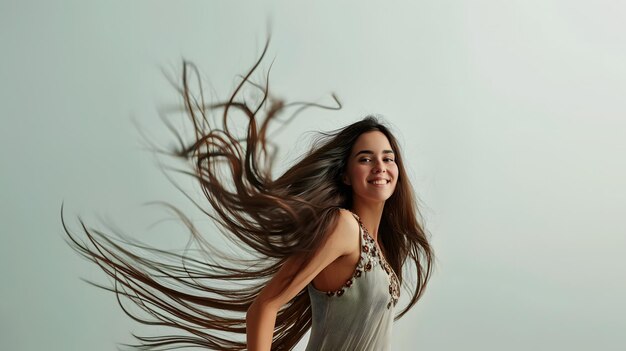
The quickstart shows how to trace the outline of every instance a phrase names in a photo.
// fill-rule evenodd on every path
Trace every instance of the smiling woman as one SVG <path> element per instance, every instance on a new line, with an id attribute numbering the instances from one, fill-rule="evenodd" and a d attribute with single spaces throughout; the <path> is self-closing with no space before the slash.
<path id="1" fill-rule="evenodd" d="M 194 172 L 183 172 L 197 179 L 212 211 L 197 204 L 229 237 L 258 258 L 250 261 L 227 257 L 212 246 L 183 213 L 172 206 L 203 251 L 202 258 L 160 250 L 121 236 L 122 241 L 81 224 L 88 241 L 81 240 L 62 223 L 75 250 L 101 267 L 117 283 L 110 289 L 120 297 L 126 297 L 147 313 L 141 316 L 119 303 L 127 314 L 143 323 L 176 328 L 185 335 L 138 336 L 137 350 L 153 350 L 197 346 L 219 350 L 290 350 L 311 329 L 307 350 L 390 350 L 393 320 L 403 316 L 423 294 L 431 273 L 433 252 L 418 218 L 419 214 L 397 141 L 388 128 L 370 116 L 340 129 L 322 134 L 316 145 L 277 179 L 271 177 L 275 153 L 267 139 L 268 128 L 289 105 L 270 97 L 268 87 L 255 84 L 248 80 L 263 58 L 265 52 L 226 102 L 209 105 L 190 93 L 188 71 L 198 72 L 190 63 L 183 65 L 182 90 L 186 110 L 195 132 L 192 140 L 185 141 L 177 132 L 178 148 L 167 152 L 190 162 Z M 237 136 L 228 127 L 233 111 L 249 117 L 245 136 Z M 257 106 L 251 107 L 242 100 L 241 89 L 247 84 L 261 90 L 264 95 Z M 403 283 L 411 293 L 407 305 L 397 313 L 395 309 Z M 221 111 L 223 128 L 212 127 L 207 114 L 215 110 Z M 407 284 L 406 274 L 416 276 L 414 285 Z M 237 282 L 227 288 L 224 282 Z"/>
<path id="2" fill-rule="evenodd" d="M 392 195 L 396 186 L 398 171 L 398 167 L 394 159 L 394 151 L 392 151 L 389 141 L 386 135 L 379 131 L 372 131 L 361 134 L 353 146 L 354 151 L 354 155 L 350 155 L 347 167 L 347 171 L 343 178 L 344 183 L 352 187 L 353 192 L 353 196 L 359 198 L 361 203 L 369 203 L 374 206 L 379 206 L 384 205 L 384 201 Z M 380 191 L 371 192 L 377 188 L 382 189 Z"/>

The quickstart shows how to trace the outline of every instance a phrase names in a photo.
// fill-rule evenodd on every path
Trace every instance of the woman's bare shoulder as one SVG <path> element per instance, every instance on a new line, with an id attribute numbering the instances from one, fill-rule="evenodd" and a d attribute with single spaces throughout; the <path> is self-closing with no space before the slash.
<path id="1" fill-rule="evenodd" d="M 353 246 L 354 239 L 358 238 L 359 232 L 359 224 L 351 211 L 343 208 L 339 210 L 339 215 L 337 219 L 336 226 L 330 231 L 329 236 L 333 238 L 331 240 L 337 241 L 342 243 L 341 246 L 346 248 L 346 250 L 350 250 Z"/>
<path id="2" fill-rule="evenodd" d="M 354 252 L 354 240 L 358 240 L 358 223 L 349 211 L 341 210 L 334 226 L 330 228 L 315 251 L 309 257 L 301 255 L 294 255 L 288 259 L 260 293 L 254 303 L 269 306 L 277 310 L 294 297 L 325 268 L 339 257 Z"/>

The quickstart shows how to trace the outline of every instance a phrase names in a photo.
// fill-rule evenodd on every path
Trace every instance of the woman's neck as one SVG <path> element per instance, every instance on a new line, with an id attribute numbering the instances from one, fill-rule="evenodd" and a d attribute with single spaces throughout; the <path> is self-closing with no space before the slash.
<path id="1" fill-rule="evenodd" d="M 353 203 L 352 211 L 358 215 L 365 228 L 374 240 L 378 241 L 378 230 L 384 206 L 384 202 L 376 204 L 369 204 Z"/>

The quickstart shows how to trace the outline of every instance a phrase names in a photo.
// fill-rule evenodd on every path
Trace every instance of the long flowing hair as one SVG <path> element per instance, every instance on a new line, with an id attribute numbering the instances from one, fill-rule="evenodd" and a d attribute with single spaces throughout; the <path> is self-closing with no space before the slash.
<path id="1" fill-rule="evenodd" d="M 215 223 L 220 232 L 247 252 L 253 259 L 229 257 L 215 247 L 187 216 L 173 205 L 162 203 L 174 212 L 189 230 L 191 240 L 200 248 L 200 256 L 159 249 L 114 231 L 117 237 L 89 227 L 78 217 L 83 234 L 72 234 L 65 222 L 61 204 L 61 221 L 70 246 L 113 278 L 113 286 L 90 283 L 115 293 L 124 312 L 140 323 L 176 328 L 178 335 L 135 336 L 139 343 L 127 346 L 139 350 L 161 350 L 185 347 L 201 347 L 218 350 L 245 350 L 245 313 L 261 290 L 288 258 L 294 255 L 312 255 L 324 234 L 335 225 L 340 209 L 352 207 L 352 189 L 340 181 L 352 146 L 362 133 L 376 130 L 385 134 L 394 152 L 399 174 L 395 192 L 385 203 L 379 230 L 386 257 L 402 284 L 411 294 L 408 304 L 395 316 L 396 320 L 405 315 L 423 294 L 431 273 L 434 254 L 422 225 L 414 194 L 397 140 L 385 125 L 372 116 L 331 132 L 321 132 L 310 150 L 275 180 L 271 176 L 277 148 L 267 137 L 272 123 L 287 124 L 304 108 L 315 104 L 287 104 L 269 95 L 268 79 L 262 84 L 253 83 L 250 78 L 267 52 L 269 39 L 262 53 L 226 102 L 206 104 L 202 93 L 191 93 L 190 73 L 199 77 L 197 68 L 189 62 L 183 62 L 181 92 L 186 113 L 192 124 L 194 137 L 188 141 L 169 125 L 179 144 L 172 150 L 160 150 L 189 163 L 191 170 L 177 170 L 196 179 L 210 207 L 188 198 Z M 311 327 L 311 307 L 307 290 L 303 289 L 279 311 L 276 320 L 272 350 L 291 350 Z M 245 116 L 248 120 L 245 135 L 240 137 L 228 127 L 234 113 Z M 250 106 L 241 95 L 246 83 L 262 92 L 257 106 Z M 287 120 L 279 120 L 278 116 L 293 106 L 299 107 Z M 221 112 L 221 128 L 211 124 L 210 114 Z M 130 300 L 144 312 L 139 313 L 127 308 L 124 302 Z M 411 284 L 407 274 L 417 277 Z"/>

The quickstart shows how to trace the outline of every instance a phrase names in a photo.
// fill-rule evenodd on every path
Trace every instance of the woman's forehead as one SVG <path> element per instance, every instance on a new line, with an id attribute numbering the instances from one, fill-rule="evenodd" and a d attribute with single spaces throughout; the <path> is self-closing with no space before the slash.
<path id="1" fill-rule="evenodd" d="M 355 142 L 352 148 L 353 153 L 357 153 L 363 150 L 369 150 L 375 152 L 379 152 L 388 151 L 392 150 L 390 143 L 385 134 L 379 131 L 370 131 L 372 132 L 367 132 L 360 135 Z"/>

